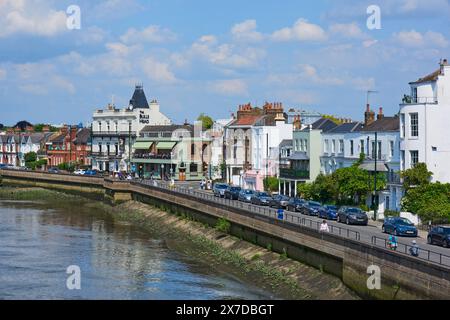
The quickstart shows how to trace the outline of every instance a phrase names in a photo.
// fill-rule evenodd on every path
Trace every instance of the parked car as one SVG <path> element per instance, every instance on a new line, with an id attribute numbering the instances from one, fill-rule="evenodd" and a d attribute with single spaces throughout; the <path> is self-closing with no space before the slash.
<path id="1" fill-rule="evenodd" d="M 240 201 L 250 203 L 251 201 L 252 196 L 254 195 L 255 191 L 247 189 L 243 189 L 239 192 L 238 199 Z"/>
<path id="2" fill-rule="evenodd" d="M 224 197 L 225 199 L 236 200 L 238 200 L 239 192 L 241 191 L 241 187 L 231 186 L 229 186 L 226 190 L 225 188 Z"/>
<path id="3" fill-rule="evenodd" d="M 50 173 L 54 173 L 55 174 L 59 173 L 59 169 L 54 167 L 52 167 L 48 169 L 49 174 Z"/>
<path id="4" fill-rule="evenodd" d="M 272 197 L 271 195 L 266 192 L 256 192 L 256 193 L 252 195 L 251 202 L 252 204 L 259 205 L 268 206 Z"/>
<path id="5" fill-rule="evenodd" d="M 432 229 L 429 233 L 427 237 L 427 240 L 428 244 L 436 244 L 441 245 L 446 248 L 450 248 L 450 227 L 441 226 L 437 226 Z"/>
<path id="6" fill-rule="evenodd" d="M 306 202 L 305 200 L 298 198 L 293 198 L 288 202 L 287 209 L 288 211 L 297 212 L 301 212 Z"/>
<path id="7" fill-rule="evenodd" d="M 319 211 L 321 208 L 321 203 L 313 201 L 308 201 L 304 206 L 302 212 L 302 213 L 313 216 L 318 216 L 319 212 Z"/>
<path id="8" fill-rule="evenodd" d="M 349 224 L 368 225 L 368 218 L 366 213 L 359 208 L 355 207 L 350 207 L 344 206 L 339 209 L 337 215 L 337 221 L 343 223 Z"/>
<path id="9" fill-rule="evenodd" d="M 86 170 L 84 173 L 84 175 L 94 176 L 98 174 L 98 171 L 96 170 Z"/>
<path id="10" fill-rule="evenodd" d="M 286 209 L 290 199 L 290 198 L 286 196 L 282 195 L 275 195 L 277 196 L 273 196 L 269 202 L 269 206 L 272 207 L 280 209 Z"/>
<path id="11" fill-rule="evenodd" d="M 228 187 L 228 185 L 226 184 L 220 183 L 216 183 L 218 184 L 214 184 L 213 188 L 213 192 L 214 196 L 222 198 L 225 196 L 225 191 Z"/>
<path id="12" fill-rule="evenodd" d="M 74 171 L 73 174 L 78 175 L 83 175 L 85 174 L 85 170 L 81 169 L 78 169 Z"/>
<path id="13" fill-rule="evenodd" d="M 337 213 L 338 209 L 337 206 L 333 205 L 324 205 L 319 209 L 319 214 L 317 215 L 321 218 L 329 220 L 336 220 L 337 218 Z"/>
<path id="14" fill-rule="evenodd" d="M 4 164 L 0 163 L 0 169 L 2 169 L 7 168 L 7 164 Z"/>
<path id="15" fill-rule="evenodd" d="M 386 217 L 383 222 L 382 229 L 383 233 L 393 234 L 397 236 L 410 236 L 417 237 L 418 233 L 417 229 L 411 221 L 405 218 L 399 217 Z"/>

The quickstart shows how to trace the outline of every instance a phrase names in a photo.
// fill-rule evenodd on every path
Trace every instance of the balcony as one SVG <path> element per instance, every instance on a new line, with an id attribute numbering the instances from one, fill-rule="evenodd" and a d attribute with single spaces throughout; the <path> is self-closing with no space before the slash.
<path id="1" fill-rule="evenodd" d="M 91 152 L 90 155 L 94 157 L 100 157 L 117 158 L 121 158 L 123 153 L 117 153 L 117 154 L 113 152 L 107 153 L 109 152 Z"/>
<path id="2" fill-rule="evenodd" d="M 306 170 L 300 170 L 292 169 L 280 168 L 280 176 L 281 178 L 294 179 L 309 179 L 310 177 L 310 172 Z"/>
<path id="3" fill-rule="evenodd" d="M 136 153 L 132 155 L 134 159 L 147 159 L 166 160 L 171 160 L 172 158 L 172 154 L 162 154 L 144 153 Z"/>
<path id="4" fill-rule="evenodd" d="M 406 105 L 411 104 L 438 104 L 437 97 L 417 97 L 405 95 L 404 96 L 402 99 L 402 104 Z"/>
<path id="5" fill-rule="evenodd" d="M 389 172 L 388 174 L 387 172 L 387 182 L 390 184 L 398 184 L 398 185 L 402 184 L 402 180 L 400 174 L 398 173 L 393 172 Z"/>

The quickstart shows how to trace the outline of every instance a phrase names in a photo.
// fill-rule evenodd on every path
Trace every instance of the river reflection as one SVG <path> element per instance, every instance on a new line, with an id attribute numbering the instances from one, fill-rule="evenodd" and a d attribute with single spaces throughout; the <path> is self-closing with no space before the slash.
<path id="1" fill-rule="evenodd" d="M 92 214 L 81 202 L 60 208 L 34 202 L 0 201 L 0 299 L 272 299 L 271 294 L 224 274 L 219 274 L 208 265 L 190 258 L 168 249 L 164 240 L 134 226 L 124 223 L 116 223 L 107 215 Z M 66 286 L 67 275 L 66 268 L 70 265 L 78 265 L 81 269 L 81 290 L 68 290 Z"/>

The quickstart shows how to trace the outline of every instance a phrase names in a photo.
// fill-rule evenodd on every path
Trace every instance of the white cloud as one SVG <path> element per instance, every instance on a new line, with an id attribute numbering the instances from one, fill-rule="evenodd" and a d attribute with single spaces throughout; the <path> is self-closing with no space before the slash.
<path id="1" fill-rule="evenodd" d="M 292 27 L 283 28 L 272 33 L 272 39 L 275 41 L 322 41 L 327 39 L 326 32 L 318 25 L 310 23 L 304 19 L 298 19 Z"/>
<path id="2" fill-rule="evenodd" d="M 437 47 L 446 48 L 449 43 L 447 39 L 440 33 L 432 31 L 428 31 L 424 34 L 414 30 L 409 31 L 403 31 L 393 34 L 393 40 L 401 45 L 405 47 L 417 48 L 426 47 L 424 46 L 431 47 Z"/>
<path id="3" fill-rule="evenodd" d="M 139 31 L 133 28 L 128 29 L 128 31 L 123 35 L 119 38 L 125 43 L 140 43 L 144 42 L 159 43 L 176 40 L 176 36 L 173 32 L 166 28 L 162 28 L 156 25 L 151 25 L 144 29 Z"/>
<path id="4" fill-rule="evenodd" d="M 266 53 L 263 49 L 252 47 L 241 47 L 231 44 L 219 44 L 217 40 L 214 36 L 204 36 L 192 44 L 188 54 L 192 57 L 200 57 L 206 60 L 212 64 L 226 67 L 241 68 L 245 68 L 257 66 L 261 60 L 265 57 Z"/>
<path id="5" fill-rule="evenodd" d="M 0 69 L 0 80 L 4 80 L 6 78 L 7 74 L 6 70 L 5 70 L 1 68 Z"/>
<path id="6" fill-rule="evenodd" d="M 6 37 L 18 33 L 27 34 L 50 37 L 67 31 L 66 21 L 67 17 L 65 11 L 57 11 L 47 7 L 41 1 L 31 0 L 22 0 L 18 1 L 14 0 L 2 0 L 0 3 L 0 37 Z"/>
<path id="7" fill-rule="evenodd" d="M 238 96 L 247 95 L 248 93 L 248 89 L 247 85 L 245 81 L 241 79 L 232 79 L 228 80 L 220 80 L 216 81 L 212 84 L 212 88 L 214 92 L 225 95 Z"/>
<path id="8" fill-rule="evenodd" d="M 329 28 L 329 32 L 334 35 L 337 35 L 352 39 L 362 39 L 367 38 L 367 35 L 363 33 L 363 32 L 356 23 L 352 23 L 332 24 Z"/>
<path id="9" fill-rule="evenodd" d="M 177 81 L 175 76 L 170 69 L 168 63 L 158 62 L 155 58 L 151 57 L 147 57 L 147 58 L 143 60 L 142 66 L 143 70 L 148 77 L 152 80 L 157 82 L 166 83 L 172 83 Z"/>
<path id="10" fill-rule="evenodd" d="M 233 26 L 231 32 L 234 40 L 238 41 L 249 42 L 257 42 L 262 41 L 264 37 L 261 33 L 256 31 L 257 26 L 256 21 L 257 20 L 247 20 L 245 21 L 237 24 Z"/>

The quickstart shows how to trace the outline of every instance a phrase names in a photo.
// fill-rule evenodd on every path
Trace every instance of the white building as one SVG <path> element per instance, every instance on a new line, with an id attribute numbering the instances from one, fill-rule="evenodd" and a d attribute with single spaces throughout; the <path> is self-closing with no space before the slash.
<path id="1" fill-rule="evenodd" d="M 286 119 L 282 113 L 278 113 L 274 120 L 274 124 L 268 125 L 265 123 L 264 118 L 254 124 L 251 130 L 252 147 L 251 156 L 251 160 L 252 166 L 251 170 L 247 171 L 243 177 L 243 183 L 245 188 L 256 190 L 263 190 L 263 179 L 266 177 L 279 177 L 280 170 L 279 166 L 280 162 L 280 143 L 284 140 L 292 140 L 293 127 L 292 123 L 287 123 Z"/>
<path id="2" fill-rule="evenodd" d="M 418 162 L 427 164 L 428 170 L 433 171 L 433 182 L 439 181 L 445 183 L 450 183 L 450 171 L 449 167 L 450 155 L 450 140 L 446 134 L 449 127 L 450 105 L 450 67 L 446 59 L 441 62 L 438 70 L 416 81 L 410 83 L 411 91 L 411 95 L 404 97 L 403 102 L 400 106 L 400 132 L 401 168 L 404 170 L 411 168 Z"/>
<path id="3" fill-rule="evenodd" d="M 103 171 L 130 171 L 130 162 L 133 145 L 142 128 L 148 125 L 171 125 L 171 120 L 160 112 L 160 106 L 156 100 L 151 101 L 149 106 L 142 85 L 136 85 L 135 90 L 128 107 L 121 109 L 117 109 L 114 105 L 109 104 L 106 110 L 96 110 L 93 115 L 92 130 L 93 141 L 92 144 L 92 168 Z"/>
<path id="4" fill-rule="evenodd" d="M 224 163 L 225 135 L 225 127 L 229 124 L 235 119 L 230 118 L 228 119 L 219 119 L 215 120 L 211 129 L 206 133 L 211 139 L 211 143 L 210 147 L 211 153 L 211 157 L 210 162 L 208 166 L 208 176 L 214 180 L 223 178 L 223 172 L 222 167 Z"/>
<path id="5" fill-rule="evenodd" d="M 400 167 L 400 145 L 399 116 L 388 117 L 384 116 L 381 107 L 375 121 L 375 113 L 367 106 L 364 123 L 356 122 L 342 124 L 333 129 L 322 134 L 322 143 L 321 172 L 325 174 L 330 174 L 340 168 L 348 167 L 355 163 L 360 157 L 361 153 L 365 155 L 366 162 L 363 166 L 372 171 L 374 170 L 374 160 L 377 159 L 377 170 L 381 172 L 386 172 L 387 176 L 387 185 L 386 190 L 377 193 L 380 213 L 386 210 L 392 210 L 399 211 L 401 208 L 402 188 L 399 175 Z M 372 195 L 368 195 L 367 204 L 369 208 L 372 203 Z"/>

